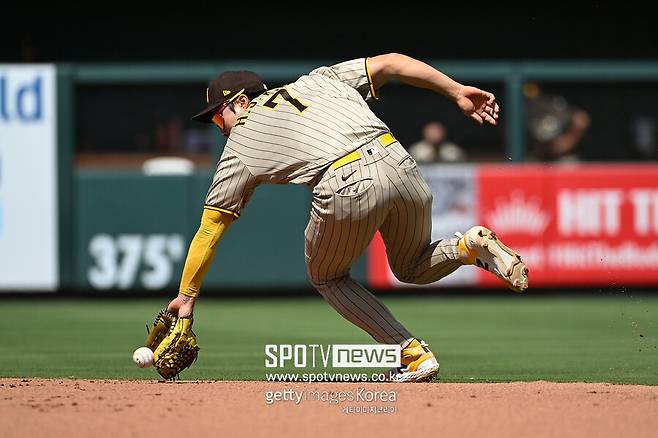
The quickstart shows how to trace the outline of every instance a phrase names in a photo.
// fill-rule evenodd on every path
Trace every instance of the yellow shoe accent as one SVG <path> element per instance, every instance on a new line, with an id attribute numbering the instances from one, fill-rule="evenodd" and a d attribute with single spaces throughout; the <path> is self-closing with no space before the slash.
<path id="1" fill-rule="evenodd" d="M 524 292 L 528 287 L 528 268 L 517 253 L 502 243 L 493 231 L 481 226 L 474 226 L 463 235 L 456 233 L 460 238 L 459 243 L 459 251 L 464 263 L 473 264 L 492 273 L 505 282 L 510 289 L 516 292 Z M 470 262 L 471 258 L 475 259 Z"/>
<path id="2" fill-rule="evenodd" d="M 410 363 L 407 367 L 409 371 L 418 371 L 419 366 L 424 362 L 431 359 L 435 359 L 434 354 L 431 352 L 424 354 L 416 360 Z"/>
<path id="3" fill-rule="evenodd" d="M 407 346 L 402 349 L 401 356 L 401 361 L 402 365 L 408 366 L 412 363 L 416 361 L 427 352 L 432 352 L 427 348 L 427 344 L 422 343 L 414 338 Z"/>
<path id="4" fill-rule="evenodd" d="M 438 374 L 439 368 L 439 364 L 434 355 L 425 342 L 414 339 L 406 346 L 402 349 L 401 358 L 402 367 L 393 371 L 390 376 L 390 380 L 396 382 L 429 382 Z"/>
<path id="5" fill-rule="evenodd" d="M 467 245 L 465 240 L 465 236 L 460 233 L 454 233 L 460 238 L 458 243 L 459 245 L 459 255 L 461 259 L 464 264 L 471 265 L 475 264 L 476 256 L 476 252 L 471 250 Z"/>

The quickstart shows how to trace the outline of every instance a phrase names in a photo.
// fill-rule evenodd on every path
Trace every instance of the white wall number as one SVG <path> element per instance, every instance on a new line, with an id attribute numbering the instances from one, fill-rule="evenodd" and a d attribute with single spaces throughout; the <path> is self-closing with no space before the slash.
<path id="1" fill-rule="evenodd" d="M 97 234 L 89 241 L 89 253 L 93 260 L 93 264 L 88 271 L 88 281 L 96 289 L 108 289 L 112 288 L 125 289 L 136 286 L 138 280 L 139 285 L 147 289 L 158 289 L 166 286 L 172 281 L 173 265 L 182 259 L 184 252 L 184 243 L 182 235 L 165 235 L 159 234 L 149 235 L 127 234 L 116 236 L 105 234 Z"/>

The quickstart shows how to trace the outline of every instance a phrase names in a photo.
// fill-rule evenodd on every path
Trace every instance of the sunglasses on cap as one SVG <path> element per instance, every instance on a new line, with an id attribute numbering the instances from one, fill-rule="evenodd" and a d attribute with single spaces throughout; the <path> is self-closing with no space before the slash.
<path id="1" fill-rule="evenodd" d="M 223 111 L 245 91 L 243 89 L 230 99 L 221 104 L 215 111 L 211 120 L 220 130 L 224 131 L 225 123 L 224 119 L 222 115 Z"/>

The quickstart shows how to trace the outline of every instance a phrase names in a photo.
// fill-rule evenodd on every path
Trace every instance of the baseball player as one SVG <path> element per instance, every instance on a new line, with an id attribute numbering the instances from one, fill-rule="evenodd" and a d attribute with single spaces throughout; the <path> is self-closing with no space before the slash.
<path id="1" fill-rule="evenodd" d="M 246 71 L 227 71 L 212 79 L 206 91 L 206 107 L 192 119 L 206 123 L 214 123 L 228 139 L 206 198 L 199 230 L 192 240 L 183 271 L 179 294 L 168 306 L 168 313 L 178 317 L 167 337 L 154 352 L 156 358 L 178 341 L 190 336 L 194 303 L 219 241 L 234 220 L 238 219 L 256 187 L 262 184 L 305 184 L 313 191 L 309 222 L 305 231 L 305 257 L 310 280 L 326 301 L 346 319 L 364 330 L 380 343 L 402 345 L 402 362 L 391 378 L 401 382 L 429 381 L 438 373 L 439 364 L 426 343 L 414 337 L 377 297 L 350 277 L 350 268 L 367 247 L 378 229 L 383 237 L 391 270 L 401 282 L 425 285 L 439 280 L 465 264 L 475 264 L 499 277 L 507 286 L 520 293 L 528 286 L 528 270 L 518 254 L 501 243 L 490 229 L 477 226 L 454 238 L 430 242 L 432 195 L 415 162 L 386 126 L 371 110 L 366 102 L 378 98 L 380 88 L 393 79 L 442 94 L 454 102 L 465 115 L 480 124 L 497 124 L 499 106 L 493 94 L 455 81 L 427 64 L 404 55 L 392 53 L 318 68 L 287 85 L 269 90 L 257 74 Z"/>

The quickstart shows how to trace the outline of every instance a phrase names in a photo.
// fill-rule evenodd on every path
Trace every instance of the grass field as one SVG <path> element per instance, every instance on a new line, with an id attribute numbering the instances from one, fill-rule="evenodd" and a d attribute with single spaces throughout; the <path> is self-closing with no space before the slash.
<path id="1" fill-rule="evenodd" d="M 548 297 L 542 298 L 516 295 L 502 298 L 444 297 L 384 298 L 385 302 L 413 333 L 429 342 L 441 362 L 440 382 L 491 382 L 536 380 L 658 384 L 658 297 L 646 296 Z M 138 378 L 154 379 L 158 377 L 153 369 L 143 370 L 132 365 L 131 354 L 144 340 L 146 325 L 163 305 L 165 300 L 34 300 L 2 300 L 3 316 L 0 320 L 0 377 Z M 196 308 L 195 329 L 202 349 L 197 363 L 181 375 L 185 379 L 261 380 L 265 378 L 264 344 L 309 344 L 372 343 L 368 336 L 342 319 L 317 296 L 302 299 L 201 300 Z"/>

